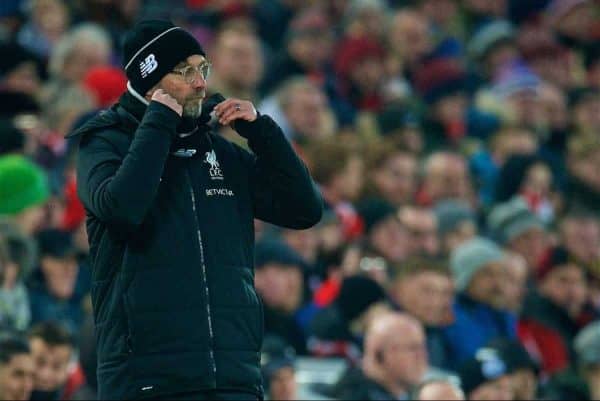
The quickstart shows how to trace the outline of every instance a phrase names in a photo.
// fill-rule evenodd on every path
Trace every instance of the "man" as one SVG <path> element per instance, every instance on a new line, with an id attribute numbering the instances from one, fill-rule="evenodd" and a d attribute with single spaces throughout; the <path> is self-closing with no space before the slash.
<path id="1" fill-rule="evenodd" d="M 307 170 L 290 146 L 277 125 L 267 115 L 259 115 L 251 102 L 228 98 L 213 108 L 220 125 L 231 125 L 248 140 L 254 156 L 210 132 L 201 113 L 210 64 L 198 42 L 184 30 L 164 21 L 142 21 L 127 34 L 124 41 L 124 61 L 129 87 L 116 106 L 92 119 L 74 134 L 80 137 L 78 167 L 78 194 L 86 208 L 93 282 L 92 294 L 98 341 L 98 379 L 100 399 L 115 398 L 256 399 L 262 396 L 259 358 L 263 327 L 261 306 L 253 284 L 253 219 L 257 218 L 274 224 L 297 229 L 309 228 L 319 221 L 322 211 L 322 201 Z"/>
<path id="2" fill-rule="evenodd" d="M 455 320 L 453 324 L 444 329 L 455 368 L 466 359 L 474 356 L 478 349 L 486 345 L 489 341 L 499 338 L 507 338 L 512 339 L 516 337 L 516 317 L 507 310 L 503 284 L 506 279 L 506 255 L 494 242 L 478 237 L 463 244 L 452 253 L 450 265 L 454 277 L 458 295 L 454 308 Z"/>
<path id="3" fill-rule="evenodd" d="M 30 400 L 56 400 L 63 399 L 62 395 L 68 376 L 69 363 L 74 352 L 74 340 L 66 327 L 58 323 L 50 322 L 46 322 L 33 327 L 29 333 L 29 344 L 35 366 L 34 383 L 34 390 Z"/>
<path id="4" fill-rule="evenodd" d="M 450 199 L 457 199 L 465 202 L 473 206 L 474 200 L 474 195 L 470 180 L 467 162 L 461 155 L 450 152 L 437 152 L 432 154 L 425 160 L 423 168 L 424 170 L 423 183 L 420 191 L 417 195 L 417 203 L 422 206 L 428 206 L 435 205 L 437 202 Z"/>
<path id="5" fill-rule="evenodd" d="M 297 389 L 295 363 L 295 353 L 292 347 L 288 345 L 280 338 L 276 336 L 266 336 L 263 346 L 261 359 L 263 379 L 265 390 L 269 394 L 269 399 L 285 401 L 297 400 Z"/>
<path id="6" fill-rule="evenodd" d="M 511 379 L 506 362 L 504 361 L 496 350 L 489 348 L 480 348 L 475 355 L 464 362 L 459 369 L 459 374 L 463 388 L 468 400 L 504 400 L 509 401 L 515 399 Z"/>
<path id="7" fill-rule="evenodd" d="M 29 400 L 33 388 L 34 366 L 29 347 L 27 342 L 17 337 L 7 336 L 0 339 L 0 400 L 13 400 L 24 401 Z"/>
<path id="8" fill-rule="evenodd" d="M 435 205 L 434 212 L 436 216 L 437 222 L 438 239 L 440 243 L 440 253 L 445 256 L 449 255 L 462 244 L 473 238 L 477 235 L 478 231 L 477 223 L 475 213 L 468 203 L 452 199 L 439 202 Z"/>
<path id="9" fill-rule="evenodd" d="M 427 346 L 430 364 L 438 368 L 449 368 L 449 350 L 443 334 L 442 328 L 451 324 L 453 320 L 452 309 L 454 297 L 454 287 L 449 267 L 431 258 L 412 258 L 405 263 L 401 264 L 399 268 L 392 271 L 393 278 L 389 287 L 389 295 L 393 302 L 402 310 L 419 320 L 425 326 L 427 337 Z"/>
<path id="10" fill-rule="evenodd" d="M 421 325 L 417 320 L 405 314 L 390 312 L 373 321 L 366 333 L 364 344 L 364 353 L 361 372 L 350 370 L 342 380 L 347 380 L 347 385 L 336 398 L 340 399 L 369 400 L 391 400 L 408 399 L 411 390 L 421 382 L 428 368 L 425 340 L 425 334 Z"/>
<path id="11" fill-rule="evenodd" d="M 438 240 L 437 231 L 438 222 L 435 214 L 432 209 L 409 206 L 404 206 L 399 209 L 398 216 L 399 220 L 406 230 L 410 231 L 410 236 L 412 240 L 412 253 L 416 255 L 425 255 L 433 257 L 438 255 L 440 249 L 440 245 Z"/>

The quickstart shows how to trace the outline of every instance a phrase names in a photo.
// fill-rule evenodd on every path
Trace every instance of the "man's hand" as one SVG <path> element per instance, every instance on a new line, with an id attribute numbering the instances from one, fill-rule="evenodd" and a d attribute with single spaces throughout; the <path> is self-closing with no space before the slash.
<path id="1" fill-rule="evenodd" d="M 238 119 L 245 120 L 249 122 L 255 121 L 257 117 L 257 113 L 255 108 L 251 102 L 233 98 L 232 99 L 228 99 L 218 104 L 214 110 L 221 125 L 228 125 Z"/>
<path id="2" fill-rule="evenodd" d="M 162 89 L 158 89 L 154 91 L 152 96 L 152 100 L 161 103 L 166 106 L 170 108 L 177 113 L 180 117 L 182 116 L 183 108 L 177 101 L 177 100 L 167 93 Z"/>

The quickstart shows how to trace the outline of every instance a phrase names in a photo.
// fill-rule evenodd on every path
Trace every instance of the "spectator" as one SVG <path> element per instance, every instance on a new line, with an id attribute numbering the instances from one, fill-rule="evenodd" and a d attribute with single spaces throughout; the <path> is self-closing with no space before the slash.
<path id="1" fill-rule="evenodd" d="M 66 327 L 54 322 L 47 322 L 32 327 L 28 335 L 31 352 L 35 365 L 34 386 L 34 390 L 30 400 L 58 400 L 62 399 L 62 393 L 67 379 L 69 364 L 74 352 L 74 340 Z"/>
<path id="2" fill-rule="evenodd" d="M 585 327 L 577 336 L 574 341 L 578 361 L 567 370 L 560 373 L 555 376 L 546 387 L 544 395 L 545 399 L 567 400 L 571 399 L 586 400 L 594 400 L 600 398 L 600 322 L 595 322 Z"/>
<path id="3" fill-rule="evenodd" d="M 573 117 L 572 119 L 575 132 L 581 135 L 588 135 L 600 132 L 600 117 L 597 112 L 600 107 L 600 88 L 593 89 L 591 88 L 580 88 L 570 92 L 569 107 L 572 112 Z"/>
<path id="4" fill-rule="evenodd" d="M 24 235 L 32 235 L 43 223 L 43 204 L 47 199 L 49 195 L 48 180 L 46 174 L 41 168 L 19 155 L 0 156 L 0 215 L 8 217 Z"/>
<path id="5" fill-rule="evenodd" d="M 503 285 L 504 296 L 507 303 L 507 309 L 516 314 L 520 313 L 527 291 L 527 287 L 529 276 L 529 271 L 525 258 L 518 254 L 513 252 L 507 252 L 506 267 L 506 276 Z"/>
<path id="6" fill-rule="evenodd" d="M 253 102 L 258 102 L 257 86 L 263 75 L 264 64 L 259 39 L 253 31 L 236 26 L 226 26 L 217 33 L 211 53 L 214 72 L 210 76 L 210 86 L 212 92 L 219 92 L 227 98 L 231 97 L 251 100 Z"/>
<path id="7" fill-rule="evenodd" d="M 409 206 L 402 206 L 398 213 L 398 218 L 400 222 L 409 233 L 412 244 L 411 254 L 421 254 L 431 256 L 437 256 L 439 253 L 439 243 L 437 235 L 437 230 L 438 222 L 435 214 L 432 209 Z"/>
<path id="8" fill-rule="evenodd" d="M 536 356 L 541 363 L 543 371 L 551 374 L 559 371 L 567 367 L 569 363 L 575 361 L 575 354 L 573 348 L 573 341 L 584 321 L 583 310 L 587 297 L 587 287 L 584 268 L 578 265 L 564 248 L 558 247 L 552 249 L 537 273 L 538 290 L 531 293 L 526 300 L 519 324 L 519 336 L 525 344 L 530 344 L 532 354 Z"/>
<path id="9" fill-rule="evenodd" d="M 422 60 L 434 50 L 434 45 L 432 37 L 430 33 L 430 25 L 425 16 L 414 9 L 409 8 L 405 8 L 398 11 L 393 15 L 389 35 L 389 42 L 391 49 L 391 58 L 390 63 L 392 67 L 389 73 L 393 75 L 404 73 L 414 73 Z"/>
<path id="10" fill-rule="evenodd" d="M 25 401 L 29 400 L 33 389 L 35 370 L 34 362 L 31 355 L 31 351 L 28 343 L 17 336 L 4 336 L 0 337 L 0 400 L 6 400 Z"/>
<path id="11" fill-rule="evenodd" d="M 572 207 L 582 207 L 591 210 L 596 210 L 600 200 L 600 176 L 596 173 L 600 168 L 600 140 L 596 137 L 581 136 L 573 137 L 569 142 L 567 164 L 569 176 L 568 191 L 569 202 Z"/>
<path id="12" fill-rule="evenodd" d="M 449 152 L 437 152 L 431 154 L 425 161 L 423 166 L 424 172 L 423 181 L 421 189 L 417 196 L 417 201 L 420 205 L 427 206 L 434 205 L 439 201 L 451 199 L 456 199 L 464 201 L 474 206 L 473 190 L 469 175 L 466 161 L 461 155 Z"/>
<path id="13" fill-rule="evenodd" d="M 31 306 L 33 324 L 46 321 L 57 320 L 68 327 L 74 333 L 78 333 L 79 328 L 83 321 L 84 317 L 83 301 L 88 292 L 89 286 L 87 272 L 80 268 L 76 258 L 76 251 L 71 234 L 66 232 L 54 229 L 40 231 L 37 237 L 40 253 L 40 262 L 39 269 L 32 274 L 28 283 Z"/>
<path id="14" fill-rule="evenodd" d="M 548 238 L 543 223 L 537 216 L 532 213 L 524 200 L 520 197 L 516 197 L 511 200 L 494 207 L 488 216 L 488 227 L 493 237 L 507 249 L 512 251 L 524 257 L 527 262 L 530 277 L 533 274 L 548 248 Z"/>
<path id="15" fill-rule="evenodd" d="M 256 245 L 255 250 L 255 283 L 257 291 L 263 301 L 264 307 L 265 333 L 278 335 L 291 345 L 299 355 L 306 355 L 306 341 L 302 315 L 305 302 L 303 271 L 304 263 L 300 256 L 286 245 L 278 241 L 265 241 Z"/>
<path id="16" fill-rule="evenodd" d="M 0 88 L 21 92 L 31 96 L 35 96 L 41 87 L 41 62 L 36 56 L 20 45 L 15 43 L 0 44 L 0 82 Z"/>
<path id="17" fill-rule="evenodd" d="M 297 388 L 295 370 L 295 353 L 293 348 L 287 345 L 279 337 L 266 337 L 263 343 L 262 353 L 261 358 L 263 381 L 268 399 L 275 400 L 289 401 L 297 399 Z"/>
<path id="18" fill-rule="evenodd" d="M 474 356 L 477 350 L 497 338 L 507 338 L 512 339 L 516 337 L 516 316 L 510 313 L 507 308 L 507 301 L 504 297 L 503 285 L 506 275 L 506 255 L 494 242 L 481 238 L 475 238 L 456 249 L 451 256 L 450 266 L 454 277 L 458 295 L 454 308 L 455 320 L 453 324 L 444 329 L 455 367 L 465 360 Z"/>
<path id="19" fill-rule="evenodd" d="M 515 28 L 509 21 L 503 20 L 496 20 L 483 25 L 472 37 L 469 43 L 468 50 L 474 61 L 478 63 L 486 77 L 491 78 L 496 76 L 501 67 L 507 63 L 515 60 L 519 55 L 515 40 Z"/>
<path id="20" fill-rule="evenodd" d="M 442 328 L 450 325 L 453 321 L 453 313 L 452 308 L 454 297 L 454 287 L 450 271 L 447 266 L 434 259 L 426 258 L 415 258 L 409 260 L 393 271 L 393 279 L 389 287 L 389 295 L 392 301 L 403 311 L 418 319 L 425 329 L 428 354 L 430 365 L 439 368 L 449 369 L 451 359 Z"/>
<path id="21" fill-rule="evenodd" d="M 504 400 L 509 401 L 514 399 L 513 387 L 506 362 L 502 360 L 497 351 L 487 348 L 480 348 L 475 355 L 464 362 L 459 371 L 462 384 L 468 400 Z"/>
<path id="22" fill-rule="evenodd" d="M 69 27 L 70 21 L 68 10 L 64 1 L 60 0 L 35 0 L 31 3 L 30 12 L 30 18 L 26 24 L 22 27 L 17 36 L 19 43 L 40 57 L 46 60 L 53 54 L 55 46 L 65 33 Z"/>
<path id="23" fill-rule="evenodd" d="M 538 394 L 538 383 L 539 365 L 532 359 L 528 352 L 518 341 L 512 340 L 496 340 L 489 344 L 489 348 L 497 351 L 503 361 L 505 361 L 507 369 L 510 374 L 515 400 L 535 400 Z"/>
<path id="24" fill-rule="evenodd" d="M 449 400 L 456 401 L 465 400 L 465 396 L 461 388 L 450 379 L 431 379 L 421 384 L 415 392 L 415 399 L 421 401 Z"/>
<path id="25" fill-rule="evenodd" d="M 464 202 L 455 200 L 445 200 L 437 203 L 434 209 L 437 221 L 437 229 L 440 246 L 440 253 L 446 257 L 452 253 L 457 248 L 477 235 L 478 230 L 474 212 L 470 205 Z"/>

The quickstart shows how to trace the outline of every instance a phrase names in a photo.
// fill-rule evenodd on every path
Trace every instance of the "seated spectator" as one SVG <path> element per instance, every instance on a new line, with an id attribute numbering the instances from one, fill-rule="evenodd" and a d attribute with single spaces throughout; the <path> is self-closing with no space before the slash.
<path id="1" fill-rule="evenodd" d="M 544 395 L 544 399 L 565 400 L 593 400 L 600 399 L 600 322 L 595 322 L 585 327 L 577 336 L 574 341 L 574 345 L 578 361 L 567 370 L 555 375 L 545 387 Z"/>
<path id="2" fill-rule="evenodd" d="M 449 379 L 432 379 L 420 384 L 416 391 L 414 399 L 420 401 L 434 401 L 438 400 L 459 401 L 465 400 L 465 396 L 460 386 Z"/>
<path id="3" fill-rule="evenodd" d="M 515 197 L 509 201 L 500 204 L 493 208 L 489 215 L 487 220 L 489 229 L 494 239 L 504 246 L 505 248 L 518 254 L 525 258 L 529 271 L 529 275 L 531 278 L 548 249 L 548 236 L 543 223 L 529 208 L 526 202 L 520 197 Z"/>
<path id="4" fill-rule="evenodd" d="M 527 292 L 527 288 L 529 277 L 529 273 L 526 260 L 519 254 L 512 252 L 507 252 L 506 265 L 506 276 L 503 284 L 503 290 L 505 294 L 506 304 L 508 310 L 516 314 L 520 313 L 523 306 L 523 303 Z"/>
<path id="5" fill-rule="evenodd" d="M 20 45 L 15 43 L 7 43 L 0 45 L 0 87 L 8 90 L 21 92 L 33 96 L 37 95 L 41 85 L 41 62 L 38 57 Z"/>
<path id="6" fill-rule="evenodd" d="M 497 74 L 500 67 L 510 61 L 515 60 L 519 56 L 517 46 L 515 42 L 516 31 L 514 26 L 509 22 L 505 20 L 496 20 L 483 25 L 474 34 L 468 44 L 468 53 L 479 66 L 483 75 L 488 78 L 494 77 Z"/>
<path id="7" fill-rule="evenodd" d="M 402 225 L 409 233 L 412 242 L 411 251 L 411 255 L 425 255 L 434 257 L 439 254 L 439 243 L 437 235 L 437 226 L 438 224 L 436 216 L 432 209 L 410 206 L 407 205 L 400 208 L 398 212 L 398 218 Z"/>
<path id="8" fill-rule="evenodd" d="M 462 361 L 475 355 L 477 350 L 497 338 L 507 338 L 512 339 L 516 337 L 516 317 L 507 310 L 502 284 L 506 277 L 506 254 L 494 242 L 481 238 L 475 238 L 456 249 L 451 256 L 450 266 L 454 277 L 458 296 L 454 306 L 455 322 L 444 330 L 450 350 L 450 354 L 453 358 L 453 366 L 459 366 Z"/>
<path id="9" fill-rule="evenodd" d="M 32 235 L 42 223 L 44 218 L 43 204 L 49 198 L 49 188 L 47 175 L 41 168 L 19 155 L 0 156 L 0 216 L 7 216 L 18 228 L 25 235 Z"/>
<path id="10" fill-rule="evenodd" d="M 33 390 L 35 367 L 30 348 L 26 341 L 18 337 L 10 335 L 5 335 L 0 338 L 0 400 L 4 400 L 25 401 L 30 400 L 31 394 Z"/>
<path id="11" fill-rule="evenodd" d="M 310 330 L 309 349 L 312 354 L 319 356 L 342 356 L 354 361 L 361 355 L 362 342 L 365 331 L 371 321 L 381 313 L 388 310 L 384 289 L 373 280 L 360 276 L 347 277 L 342 283 L 339 294 L 332 304 L 318 312 L 310 324 Z"/>
<path id="12" fill-rule="evenodd" d="M 450 255 L 454 250 L 477 235 L 478 230 L 475 213 L 468 203 L 456 200 L 445 200 L 437 203 L 434 209 L 437 221 L 437 231 L 441 255 L 446 256 Z"/>
<path id="13" fill-rule="evenodd" d="M 506 362 L 501 357 L 496 350 L 488 348 L 482 348 L 477 351 L 475 355 L 464 362 L 459 369 L 459 373 L 462 385 L 468 400 L 501 400 L 510 401 L 514 399 L 514 391 Z"/>
<path id="14" fill-rule="evenodd" d="M 403 311 L 418 319 L 425 329 L 429 361 L 430 365 L 440 369 L 449 368 L 450 356 L 442 328 L 452 323 L 453 319 L 452 305 L 454 298 L 454 286 L 449 268 L 443 263 L 437 260 L 426 258 L 412 258 L 392 271 L 392 280 L 388 289 L 391 300 Z"/>
<path id="15" fill-rule="evenodd" d="M 280 337 L 266 337 L 263 343 L 261 358 L 263 381 L 265 391 L 268 395 L 268 399 L 274 400 L 291 401 L 297 399 L 297 387 L 295 371 L 295 353 L 293 348 L 286 344 Z"/>
<path id="16" fill-rule="evenodd" d="M 461 155 L 449 152 L 437 152 L 429 155 L 424 163 L 424 173 L 422 186 L 417 196 L 417 203 L 422 206 L 431 206 L 442 200 L 457 199 L 468 203 L 474 206 L 475 196 L 470 179 L 467 163 Z"/>
<path id="17" fill-rule="evenodd" d="M 570 94 L 570 105 L 573 115 L 573 123 L 575 133 L 582 135 L 600 132 L 600 117 L 597 111 L 600 106 L 600 88 L 582 88 L 574 90 Z"/>
<path id="18" fill-rule="evenodd" d="M 29 297 L 25 285 L 25 281 L 32 269 L 35 257 L 35 245 L 33 241 L 19 233 L 13 226 L 0 224 L 0 328 L 9 329 L 19 331 L 24 331 L 29 327 L 31 316 Z"/>
<path id="19" fill-rule="evenodd" d="M 489 348 L 496 350 L 499 354 L 501 358 L 506 364 L 511 377 L 512 385 L 514 390 L 515 400 L 534 400 L 538 396 L 539 374 L 539 366 L 531 357 L 526 349 L 518 342 L 514 340 L 501 340 L 494 341 L 489 344 Z"/>
<path id="20" fill-rule="evenodd" d="M 51 320 L 58 320 L 67 326 L 73 333 L 77 333 L 84 317 L 83 301 L 89 291 L 89 272 L 80 268 L 76 258 L 77 252 L 70 233 L 54 229 L 41 231 L 37 237 L 40 255 L 40 267 L 34 271 L 29 280 L 28 284 L 33 324 Z"/>
<path id="21" fill-rule="evenodd" d="M 573 341 L 579 330 L 584 319 L 583 310 L 587 297 L 587 286 L 584 268 L 576 263 L 566 250 L 560 246 L 552 250 L 537 272 L 537 291 L 532 291 L 525 301 L 519 324 L 519 336 L 524 344 L 528 345 L 530 351 L 541 363 L 543 372 L 551 374 L 559 371 L 567 367 L 569 363 L 575 361 L 575 353 L 573 347 Z"/>
<path id="22" fill-rule="evenodd" d="M 264 325 L 266 334 L 278 335 L 293 347 L 298 354 L 302 355 L 306 354 L 306 347 L 305 326 L 311 318 L 303 314 L 310 313 L 310 307 L 305 306 L 306 300 L 303 272 L 304 262 L 300 256 L 286 245 L 279 241 L 271 240 L 265 240 L 255 246 L 255 283 L 257 291 L 263 301 L 264 311 Z"/>
<path id="23" fill-rule="evenodd" d="M 30 330 L 28 335 L 31 352 L 35 364 L 34 389 L 30 400 L 60 400 L 68 377 L 69 369 L 69 365 L 74 352 L 74 340 L 66 327 L 56 322 L 46 322 L 35 326 Z"/>
<path id="24" fill-rule="evenodd" d="M 578 207 L 593 210 L 597 210 L 600 200 L 600 175 L 596 173 L 600 170 L 600 138 L 594 135 L 590 136 L 576 136 L 569 140 L 568 146 L 567 167 L 569 176 L 568 181 L 568 193 L 567 198 L 571 207 Z"/>
<path id="25" fill-rule="evenodd" d="M 338 399 L 351 400 L 391 400 L 408 399 L 410 393 L 423 379 L 428 369 L 425 334 L 419 322 L 410 316 L 399 313 L 388 313 L 372 322 L 367 331 L 364 342 L 365 352 L 362 361 L 361 369 L 349 369 L 333 388 L 330 395 Z"/>

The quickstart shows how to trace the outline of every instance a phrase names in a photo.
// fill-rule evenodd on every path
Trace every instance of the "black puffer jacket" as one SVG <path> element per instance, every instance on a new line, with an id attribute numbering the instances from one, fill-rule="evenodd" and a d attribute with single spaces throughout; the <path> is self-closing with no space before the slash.
<path id="1" fill-rule="evenodd" d="M 254 289 L 253 276 L 254 218 L 295 229 L 309 228 L 320 220 L 322 200 L 304 165 L 294 152 L 277 125 L 267 116 L 261 116 L 254 122 L 236 122 L 237 130 L 247 138 L 256 157 L 222 138 L 207 132 L 198 132 L 183 140 L 175 132 L 180 117 L 164 105 L 152 101 L 147 108 L 126 93 L 119 104 L 95 117 L 72 135 L 80 138 L 77 170 L 78 194 L 86 209 L 93 281 L 92 294 L 97 337 L 99 395 L 101 399 L 132 399 L 211 389 L 248 391 L 262 397 L 260 351 L 263 333 L 262 307 Z"/>

